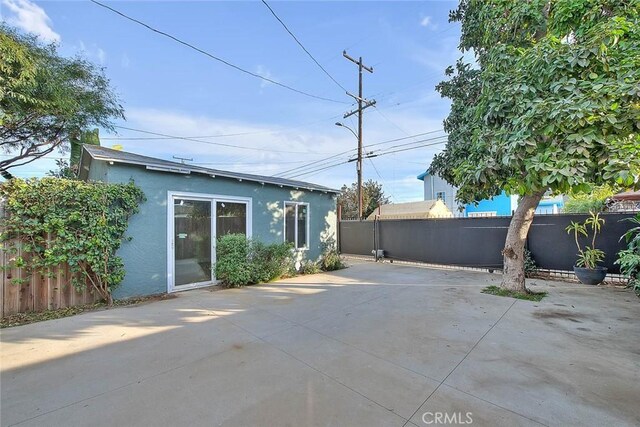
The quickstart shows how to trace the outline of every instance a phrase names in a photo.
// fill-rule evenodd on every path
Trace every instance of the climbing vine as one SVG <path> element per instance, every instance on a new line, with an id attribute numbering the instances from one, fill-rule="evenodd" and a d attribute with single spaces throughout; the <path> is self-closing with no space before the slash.
<path id="1" fill-rule="evenodd" d="M 113 303 L 111 293 L 122 281 L 125 275 L 123 260 L 115 254 L 125 237 L 129 217 L 137 212 L 139 204 L 144 200 L 144 193 L 132 183 L 124 184 L 111 184 L 54 178 L 27 179 L 13 179 L 0 185 L 0 195 L 4 203 L 4 214 L 0 239 L 5 245 L 8 261 L 6 268 L 21 268 L 29 275 L 37 273 L 47 275 L 55 267 L 67 263 L 71 273 L 70 281 L 79 291 L 88 285 L 109 304 Z M 20 285 L 20 279 L 13 279 L 14 283 Z"/>

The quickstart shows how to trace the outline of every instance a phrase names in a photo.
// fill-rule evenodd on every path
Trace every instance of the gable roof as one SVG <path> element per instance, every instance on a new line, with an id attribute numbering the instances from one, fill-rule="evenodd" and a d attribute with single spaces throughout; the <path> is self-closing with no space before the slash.
<path id="1" fill-rule="evenodd" d="M 109 162 L 143 166 L 147 169 L 157 171 L 172 173 L 187 174 L 196 173 L 211 176 L 216 176 L 266 184 L 291 187 L 298 189 L 304 189 L 314 191 L 320 191 L 328 193 L 340 193 L 340 191 L 335 189 L 306 182 L 276 177 L 233 172 L 207 168 L 165 160 L 93 145 L 83 145 L 83 153 L 87 153 L 92 159 Z M 83 169 L 82 160 L 85 156 L 81 156 L 80 172 L 81 174 Z"/>

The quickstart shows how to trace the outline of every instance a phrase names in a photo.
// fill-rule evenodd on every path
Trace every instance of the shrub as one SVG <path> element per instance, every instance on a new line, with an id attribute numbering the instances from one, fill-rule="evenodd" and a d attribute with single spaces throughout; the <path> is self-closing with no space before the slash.
<path id="1" fill-rule="evenodd" d="M 341 269 L 346 268 L 346 265 L 340 256 L 337 250 L 333 249 L 326 249 L 321 258 L 320 263 L 320 268 L 324 271 L 333 271 Z"/>
<path id="2" fill-rule="evenodd" d="M 525 276 L 528 277 L 532 277 L 538 270 L 538 268 L 534 258 L 533 257 L 530 251 L 526 248 L 524 250 L 524 264 Z"/>
<path id="3" fill-rule="evenodd" d="M 634 289 L 636 293 L 640 296 L 640 213 L 634 217 L 621 220 L 630 222 L 639 225 L 628 230 L 619 240 L 627 242 L 627 249 L 618 252 L 618 259 L 614 262 L 620 266 L 620 271 L 628 280 L 628 285 Z"/>
<path id="4" fill-rule="evenodd" d="M 250 257 L 253 270 L 253 283 L 268 282 L 281 277 L 287 274 L 292 263 L 293 263 L 291 249 L 291 245 L 287 243 L 273 244 L 268 245 L 255 240 L 250 242 Z"/>
<path id="5" fill-rule="evenodd" d="M 71 283 L 78 289 L 83 289 L 89 284 L 108 304 L 112 303 L 112 292 L 123 280 L 125 273 L 122 259 L 116 255 L 127 229 L 129 217 L 138 211 L 138 204 L 145 199 L 143 192 L 133 184 L 112 184 L 53 178 L 32 179 L 24 180 L 15 178 L 0 185 L 0 196 L 5 199 L 5 208 L 8 214 L 3 220 L 3 230 L 0 240 L 6 244 L 5 252 L 10 256 L 6 268 L 21 268 L 28 274 L 49 274 L 50 269 L 66 262 L 72 274 Z M 23 254 L 18 256 L 19 247 Z"/>
<path id="6" fill-rule="evenodd" d="M 310 261 L 306 261 L 301 265 L 300 269 L 300 273 L 304 275 L 315 274 L 319 273 L 322 271 L 318 263 Z"/>
<path id="7" fill-rule="evenodd" d="M 216 249 L 216 256 L 215 273 L 216 277 L 222 284 L 232 287 L 243 286 L 251 283 L 253 274 L 251 266 L 249 262 L 250 242 L 243 234 L 231 234 L 219 238 Z"/>
<path id="8" fill-rule="evenodd" d="M 291 247 L 289 243 L 271 244 L 265 244 L 259 241 L 248 239 L 242 234 L 229 234 L 218 239 L 216 255 L 215 274 L 223 286 L 236 287 L 252 284 L 272 281 L 285 275 L 289 272 L 292 261 Z"/>

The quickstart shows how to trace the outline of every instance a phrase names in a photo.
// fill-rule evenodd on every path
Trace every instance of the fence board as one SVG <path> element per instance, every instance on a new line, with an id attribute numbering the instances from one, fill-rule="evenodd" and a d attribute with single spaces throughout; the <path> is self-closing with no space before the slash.
<path id="1" fill-rule="evenodd" d="M 28 277 L 24 270 L 15 268 L 5 269 L 4 267 L 9 264 L 12 255 L 5 250 L 6 246 L 3 246 L 0 261 L 2 267 L 0 285 L 0 313 L 3 317 L 14 313 L 63 308 L 75 305 L 92 303 L 99 299 L 96 294 L 89 289 L 78 291 L 72 286 L 68 264 L 63 264 L 50 269 L 51 275 L 37 272 Z M 13 278 L 22 279 L 28 279 L 22 284 L 11 283 Z M 17 256 L 22 255 L 19 247 Z"/>

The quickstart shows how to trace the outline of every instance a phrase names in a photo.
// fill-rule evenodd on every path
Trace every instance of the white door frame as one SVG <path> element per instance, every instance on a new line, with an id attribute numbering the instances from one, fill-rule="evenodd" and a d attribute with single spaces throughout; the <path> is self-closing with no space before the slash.
<path id="1" fill-rule="evenodd" d="M 207 201 L 211 203 L 211 263 L 214 267 L 216 260 L 216 250 L 217 202 L 242 203 L 246 203 L 246 235 L 249 239 L 252 235 L 252 197 L 246 197 L 232 196 L 200 193 L 169 191 L 167 193 L 167 290 L 169 293 L 192 289 L 211 285 L 216 282 L 214 271 L 211 272 L 211 280 L 207 281 L 183 285 L 175 286 L 175 234 L 174 201 L 177 198 L 183 198 L 188 200 Z"/>

